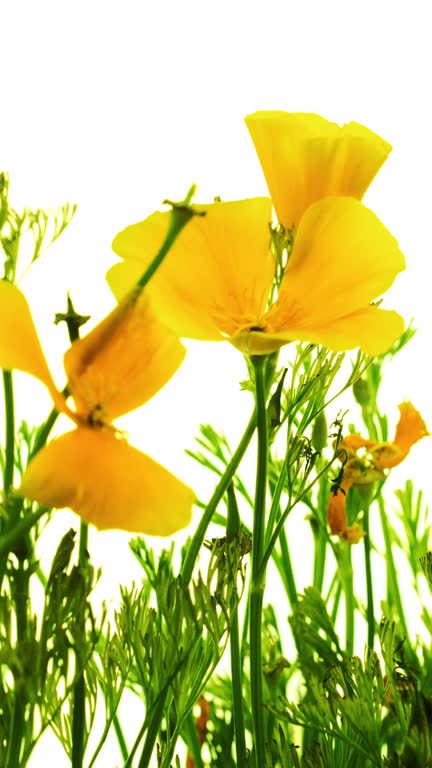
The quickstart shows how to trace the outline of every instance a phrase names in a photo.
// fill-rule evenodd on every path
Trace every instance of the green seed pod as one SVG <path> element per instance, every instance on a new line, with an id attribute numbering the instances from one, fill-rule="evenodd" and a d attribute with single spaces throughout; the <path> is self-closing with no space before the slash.
<path id="1" fill-rule="evenodd" d="M 370 402 L 370 395 L 368 383 L 365 379 L 360 378 L 355 381 L 352 387 L 355 399 L 359 405 L 363 406 L 367 406 Z"/>
<path id="2" fill-rule="evenodd" d="M 328 430 L 326 417 L 323 409 L 317 416 L 314 423 L 312 433 L 312 446 L 316 451 L 320 451 L 326 447 L 328 438 Z"/>

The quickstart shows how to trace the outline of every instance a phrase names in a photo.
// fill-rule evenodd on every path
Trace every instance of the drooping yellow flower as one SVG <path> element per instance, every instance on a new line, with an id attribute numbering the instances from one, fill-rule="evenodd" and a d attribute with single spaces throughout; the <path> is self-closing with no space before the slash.
<path id="1" fill-rule="evenodd" d="M 343 478 L 339 488 L 330 496 L 327 512 L 327 517 L 331 534 L 341 536 L 350 543 L 356 543 L 361 537 L 361 528 L 357 526 L 347 527 L 346 502 L 346 495 L 351 487 L 362 487 L 370 485 L 385 478 L 384 470 L 397 466 L 405 459 L 413 445 L 424 437 L 429 435 L 426 425 L 421 415 L 414 407 L 411 402 L 407 401 L 399 405 L 400 416 L 396 429 L 394 442 L 379 442 L 364 438 L 358 434 L 350 434 L 342 440 L 339 447 L 341 458 L 346 459 Z"/>
<path id="2" fill-rule="evenodd" d="M 53 382 L 37 335 L 26 299 L 16 287 L 0 280 L 0 368 L 19 369 L 35 376 L 46 385 L 58 410 L 68 415 L 76 423 L 76 428 L 51 442 L 32 459 L 22 478 L 19 494 L 49 507 L 71 508 L 85 520 L 102 529 L 115 528 L 157 535 L 168 535 L 189 524 L 194 495 L 191 490 L 153 460 L 128 444 L 111 425 L 111 420 L 134 409 L 149 400 L 173 375 L 183 360 L 185 351 L 175 335 L 157 320 L 145 295 L 131 291 L 110 314 L 84 338 L 73 343 L 65 355 L 65 367 L 68 378 L 68 388 L 77 409 L 72 410 Z"/>
<path id="3" fill-rule="evenodd" d="M 265 176 L 279 222 L 286 228 L 297 225 L 306 209 L 321 198 L 328 196 L 346 196 L 361 199 L 391 150 L 391 146 L 377 135 L 362 125 L 352 122 L 342 127 L 315 114 L 297 113 L 288 113 L 281 111 L 259 111 L 245 119 Z"/>
<path id="4" fill-rule="evenodd" d="M 369 303 L 388 289 L 398 272 L 404 269 L 404 260 L 396 241 L 372 211 L 353 198 L 329 197 L 315 203 L 304 213 L 296 232 L 293 247 L 276 300 L 271 307 L 269 301 L 274 275 L 274 257 L 270 251 L 268 226 L 271 216 L 271 202 L 267 197 L 198 206 L 207 215 L 194 217 L 147 286 L 163 321 L 181 336 L 205 340 L 228 340 L 244 354 L 267 354 L 294 340 L 321 344 L 334 350 L 344 350 L 359 347 L 370 356 L 384 352 L 403 331 L 403 319 L 395 312 L 381 309 Z M 112 267 L 108 274 L 108 281 L 118 299 L 130 289 L 165 238 L 170 214 L 157 212 L 144 221 L 128 227 L 117 235 L 112 247 L 125 261 Z"/>

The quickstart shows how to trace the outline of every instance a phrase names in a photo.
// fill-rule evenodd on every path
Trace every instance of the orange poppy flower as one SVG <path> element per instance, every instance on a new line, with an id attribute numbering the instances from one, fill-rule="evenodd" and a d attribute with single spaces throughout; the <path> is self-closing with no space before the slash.
<path id="1" fill-rule="evenodd" d="M 377 135 L 365 127 L 354 122 L 341 126 L 328 121 L 319 115 L 303 113 L 288 113 L 281 111 L 260 111 L 247 116 L 245 120 L 261 164 L 279 222 L 287 229 L 298 224 L 303 214 L 313 203 L 326 196 L 348 196 L 361 200 L 371 182 L 391 151 L 391 146 Z"/>
<path id="2" fill-rule="evenodd" d="M 400 416 L 396 429 L 394 442 L 378 442 L 364 438 L 357 434 L 349 435 L 342 440 L 339 447 L 347 459 L 344 469 L 343 481 L 335 494 L 331 495 L 328 503 L 327 516 L 331 534 L 341 536 L 350 543 L 356 543 L 364 534 L 358 524 L 350 527 L 346 525 L 347 521 L 346 508 L 346 495 L 351 487 L 357 487 L 366 486 L 383 479 L 385 475 L 383 470 L 394 467 L 401 463 L 408 454 L 410 449 L 416 442 L 429 434 L 422 416 L 414 407 L 411 402 L 407 401 L 399 405 Z"/>
<path id="3" fill-rule="evenodd" d="M 68 378 L 68 388 L 77 409 L 72 410 L 54 384 L 37 335 L 26 299 L 17 287 L 0 280 L 0 367 L 25 371 L 39 379 L 46 385 L 58 410 L 69 416 L 76 425 L 75 429 L 53 440 L 32 459 L 24 473 L 18 494 L 52 508 L 70 507 L 85 520 L 102 529 L 114 528 L 166 536 L 187 525 L 190 521 L 194 494 L 190 489 L 153 460 L 128 444 L 111 424 L 111 420 L 134 409 L 149 400 L 171 377 L 183 361 L 185 351 L 175 335 L 158 321 L 145 295 L 133 291 L 96 327 L 84 338 L 73 343 L 65 355 L 65 367 Z"/>
<path id="4" fill-rule="evenodd" d="M 271 200 L 260 198 L 196 206 L 207 215 L 194 217 L 178 239 L 147 287 L 163 322 L 181 336 L 214 341 L 227 339 L 244 354 L 267 354 L 294 340 L 321 344 L 334 350 L 344 350 L 359 347 L 370 356 L 384 352 L 403 331 L 403 320 L 397 313 L 374 306 L 370 303 L 388 289 L 398 272 L 404 269 L 404 259 L 395 240 L 376 216 L 355 199 L 346 197 L 329 197 L 315 203 L 304 214 L 295 235 L 293 249 L 288 261 L 276 301 L 269 307 L 275 267 L 274 257 L 270 250 L 268 226 L 271 218 Z M 164 239 L 169 225 L 170 214 L 157 212 L 144 221 L 128 227 L 115 237 L 112 249 L 125 260 L 109 270 L 108 281 L 118 299 L 130 290 Z"/>

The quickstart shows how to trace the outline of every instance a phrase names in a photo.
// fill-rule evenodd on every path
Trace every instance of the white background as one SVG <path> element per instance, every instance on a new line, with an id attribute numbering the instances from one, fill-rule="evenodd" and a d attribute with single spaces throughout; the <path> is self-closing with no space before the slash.
<path id="1" fill-rule="evenodd" d="M 266 187 L 242 117 L 260 108 L 316 112 L 339 123 L 355 120 L 369 126 L 395 147 L 365 199 L 399 240 L 408 266 L 386 298 L 386 306 L 398 309 L 408 319 L 415 316 L 419 334 L 391 369 L 383 389 L 385 408 L 394 427 L 398 402 L 411 398 L 431 427 L 430 368 L 432 317 L 430 304 L 432 135 L 428 75 L 431 65 L 427 0 L 407 2 L 331 0 L 190 2 L 110 2 L 94 1 L 17 2 L 1 0 L 0 7 L 1 70 L 0 75 L 0 168 L 11 172 L 11 197 L 16 206 L 52 207 L 67 200 L 78 202 L 79 210 L 69 230 L 22 282 L 59 387 L 63 387 L 62 355 L 65 345 L 64 331 L 52 325 L 53 314 L 63 310 L 68 289 L 78 310 L 98 321 L 114 304 L 104 280 L 105 271 L 115 260 L 109 245 L 117 230 L 153 212 L 165 197 L 182 198 L 192 182 L 198 183 L 198 201 L 209 201 L 217 194 L 226 199 L 266 194 Z M 203 492 L 211 487 L 182 452 L 192 441 L 199 422 L 206 421 L 225 431 L 235 444 L 251 411 L 250 396 L 238 390 L 245 371 L 241 356 L 227 344 L 190 344 L 188 359 L 175 379 L 144 410 L 119 422 L 130 434 L 131 440 Z M 99 596 L 115 600 L 118 580 L 129 581 L 134 572 L 123 533 L 91 533 L 92 558 L 106 569 Z M 30 390 L 18 375 L 19 406 L 29 419 L 42 420 L 51 404 L 41 385 L 32 382 Z M 399 470 L 401 478 L 414 474 L 429 495 L 431 445 L 423 441 Z M 60 533 L 75 517 L 59 512 L 54 523 Z M 50 557 L 56 539 L 47 542 L 45 556 Z M 30 768 L 42 768 L 49 763 L 35 760 Z M 68 764 L 60 754 L 56 768 Z"/>

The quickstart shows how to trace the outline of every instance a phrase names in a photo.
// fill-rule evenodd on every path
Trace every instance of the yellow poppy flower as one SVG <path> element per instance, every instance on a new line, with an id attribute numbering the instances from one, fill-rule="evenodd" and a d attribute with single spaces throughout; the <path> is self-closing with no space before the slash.
<path id="1" fill-rule="evenodd" d="M 391 151 L 391 146 L 377 135 L 362 125 L 352 122 L 342 127 L 315 114 L 297 113 L 287 113 L 280 111 L 261 111 L 247 116 L 245 120 L 261 164 L 279 222 L 286 228 L 297 226 L 304 212 L 316 201 L 327 196 L 348 196 L 361 200 L 371 182 Z"/>
<path id="2" fill-rule="evenodd" d="M 189 524 L 194 495 L 191 490 L 153 460 L 128 444 L 111 425 L 112 419 L 130 411 L 149 400 L 171 377 L 183 361 L 185 351 L 175 335 L 157 320 L 146 297 L 135 291 L 130 292 L 114 310 L 84 338 L 73 343 L 64 356 L 69 390 L 77 409 L 71 410 L 53 382 L 37 335 L 26 299 L 17 287 L 0 280 L 0 368 L 19 369 L 35 376 L 46 385 L 58 410 L 68 415 L 76 423 L 76 428 L 51 442 L 32 459 L 22 478 L 18 494 L 50 507 L 70 507 L 85 520 L 102 529 L 115 528 L 157 535 L 168 535 Z"/>
<path id="3" fill-rule="evenodd" d="M 344 468 L 344 477 L 339 489 L 330 496 L 327 512 L 327 518 L 331 534 L 340 535 L 351 544 L 361 539 L 356 538 L 361 529 L 357 526 L 354 532 L 347 526 L 346 505 L 346 495 L 350 488 L 370 485 L 385 478 L 384 469 L 395 467 L 404 460 L 415 443 L 424 437 L 429 435 L 426 425 L 421 415 L 414 407 L 411 402 L 407 401 L 398 406 L 400 414 L 393 442 L 378 442 L 364 438 L 357 434 L 351 434 L 344 438 L 340 444 L 341 457 L 347 458 Z"/>
<path id="4" fill-rule="evenodd" d="M 370 356 L 384 352 L 403 331 L 403 319 L 396 313 L 369 304 L 390 287 L 397 273 L 404 268 L 404 260 L 396 241 L 372 212 L 354 198 L 330 197 L 313 204 L 301 219 L 277 298 L 272 306 L 268 306 L 274 275 L 274 257 L 270 251 L 268 226 L 271 216 L 271 200 L 260 198 L 196 206 L 207 215 L 193 218 L 147 286 L 163 322 L 182 336 L 205 340 L 228 340 L 244 354 L 267 354 L 294 340 L 321 344 L 334 350 L 344 350 L 359 347 Z M 128 227 L 117 235 L 112 247 L 125 261 L 112 267 L 108 274 L 108 282 L 118 298 L 124 295 L 136 281 L 166 236 L 170 214 L 157 212 L 144 221 Z"/>

